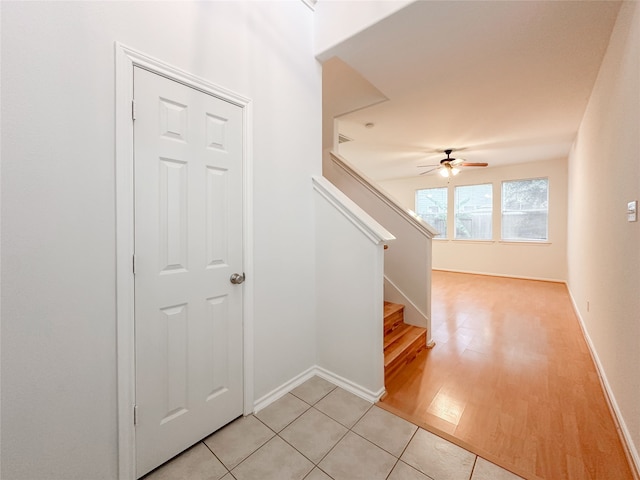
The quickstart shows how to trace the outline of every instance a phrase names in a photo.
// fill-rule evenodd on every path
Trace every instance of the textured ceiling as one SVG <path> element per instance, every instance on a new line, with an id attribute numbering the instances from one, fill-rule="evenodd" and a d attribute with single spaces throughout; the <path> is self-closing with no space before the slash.
<path id="1" fill-rule="evenodd" d="M 371 178 L 378 180 L 414 176 L 425 170 L 416 166 L 435 163 L 445 156 L 439 153 L 446 148 L 463 149 L 456 155 L 472 162 L 488 162 L 490 167 L 513 163 L 566 158 L 575 136 L 603 57 L 620 5 L 618 1 L 418 1 L 335 47 L 332 52 L 337 58 L 324 64 L 324 79 L 332 78 L 324 86 L 324 102 L 337 117 L 339 132 L 354 140 L 340 145 L 339 152 Z M 369 96 L 373 105 L 362 109 Z M 356 90 L 363 92 L 358 103 Z M 374 123 L 374 128 L 365 128 L 366 123 Z"/>

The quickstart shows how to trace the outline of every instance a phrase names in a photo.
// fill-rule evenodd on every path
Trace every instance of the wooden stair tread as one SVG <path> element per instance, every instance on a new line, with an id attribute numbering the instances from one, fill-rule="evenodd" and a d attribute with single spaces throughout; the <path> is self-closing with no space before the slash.
<path id="1" fill-rule="evenodd" d="M 389 346 L 395 342 L 401 337 L 403 336 L 405 332 L 409 329 L 410 325 L 402 323 L 391 331 L 387 333 L 385 333 L 384 338 L 384 347 L 385 353 Z"/>
<path id="2" fill-rule="evenodd" d="M 404 309 L 404 305 L 398 304 L 393 303 L 385 301 L 384 304 L 384 316 L 385 318 L 390 315 L 391 315 L 396 312 Z"/>
<path id="3" fill-rule="evenodd" d="M 426 347 L 426 329 L 424 328 L 404 324 L 406 327 L 403 332 L 385 351 L 385 367 L 387 367 L 404 354 L 410 349 L 421 350 Z M 421 342 L 424 345 L 420 345 Z"/>

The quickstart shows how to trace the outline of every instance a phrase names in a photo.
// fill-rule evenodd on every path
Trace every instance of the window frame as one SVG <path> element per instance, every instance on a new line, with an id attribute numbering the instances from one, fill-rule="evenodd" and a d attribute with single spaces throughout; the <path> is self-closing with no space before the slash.
<path id="1" fill-rule="evenodd" d="M 550 243 L 549 226 L 550 191 L 550 184 L 549 177 L 532 177 L 528 178 L 523 178 L 507 180 L 502 180 L 500 187 L 500 241 L 508 243 L 534 243 L 539 244 Z M 505 213 L 505 184 L 521 182 L 533 181 L 536 180 L 546 180 L 546 219 L 545 232 L 546 234 L 544 239 L 528 238 L 513 238 L 505 237 L 505 223 L 504 219 Z"/>
<path id="2" fill-rule="evenodd" d="M 493 182 L 485 182 L 483 183 L 477 183 L 461 185 L 453 185 L 453 239 L 457 241 L 480 242 L 494 242 L 494 203 L 495 195 Z M 490 229 L 488 238 L 464 238 L 458 236 L 458 214 L 466 211 L 458 212 L 458 189 L 462 189 L 472 187 L 477 187 L 480 186 L 489 186 L 491 194 L 490 209 L 490 216 L 488 224 L 489 224 Z M 471 212 L 478 210 L 474 208 Z"/>
<path id="3" fill-rule="evenodd" d="M 443 233 L 433 237 L 433 240 L 448 240 L 449 238 L 449 190 L 448 185 L 443 187 L 431 187 L 419 188 L 415 190 L 414 201 L 415 213 L 424 221 L 436 229 L 437 231 L 438 229 L 434 224 L 425 219 L 419 211 L 418 206 L 418 196 L 420 192 L 435 190 L 444 191 L 444 226 L 445 228 Z M 441 214 L 441 212 L 436 212 L 436 214 Z"/>

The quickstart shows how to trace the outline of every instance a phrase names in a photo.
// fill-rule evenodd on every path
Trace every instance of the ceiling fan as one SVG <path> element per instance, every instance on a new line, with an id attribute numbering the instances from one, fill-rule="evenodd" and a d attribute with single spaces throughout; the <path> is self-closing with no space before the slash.
<path id="1" fill-rule="evenodd" d="M 489 164 L 485 162 L 468 162 L 461 158 L 451 158 L 450 156 L 454 149 L 447 149 L 443 151 L 448 157 L 440 160 L 439 164 L 431 165 L 419 165 L 418 168 L 425 168 L 434 167 L 424 172 L 420 173 L 421 176 L 437 170 L 439 171 L 440 175 L 446 178 L 457 175 L 460 171 L 460 167 L 485 167 Z"/>

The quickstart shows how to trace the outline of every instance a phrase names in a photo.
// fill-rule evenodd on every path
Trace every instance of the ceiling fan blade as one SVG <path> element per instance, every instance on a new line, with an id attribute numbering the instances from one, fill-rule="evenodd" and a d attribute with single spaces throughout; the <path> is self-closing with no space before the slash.
<path id="1" fill-rule="evenodd" d="M 438 167 L 441 165 L 437 164 L 434 164 L 430 165 L 417 165 L 417 168 L 423 168 L 434 167 Z"/>
<path id="2" fill-rule="evenodd" d="M 422 172 L 418 175 L 424 175 L 439 169 L 441 167 L 435 167 L 437 168 L 433 168 L 424 172 Z"/>
<path id="3" fill-rule="evenodd" d="M 484 167 L 488 166 L 488 163 L 484 162 L 464 162 L 460 164 L 459 165 L 467 167 L 467 166 L 474 167 Z"/>

